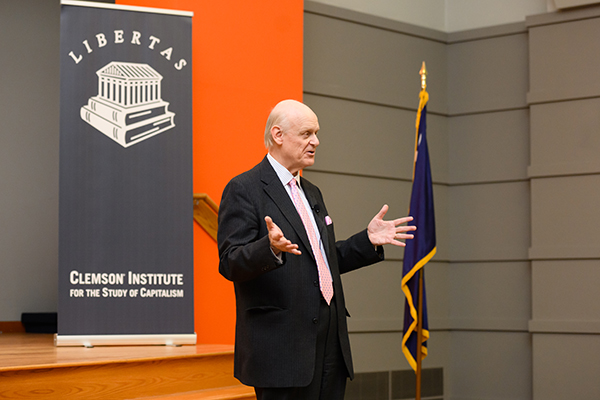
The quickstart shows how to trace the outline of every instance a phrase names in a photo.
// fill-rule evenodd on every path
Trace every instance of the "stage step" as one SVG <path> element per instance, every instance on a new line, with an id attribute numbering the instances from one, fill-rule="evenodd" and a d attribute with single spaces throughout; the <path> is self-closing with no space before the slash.
<path id="1" fill-rule="evenodd" d="M 235 386 L 204 390 L 161 396 L 138 398 L 134 400 L 255 400 L 256 398 L 253 388 L 241 385 L 237 385 Z"/>
<path id="2" fill-rule="evenodd" d="M 211 400 L 246 400 L 255 399 L 253 389 L 242 385 L 233 376 L 233 345 L 202 345 L 177 347 L 161 346 L 123 346 L 86 348 L 80 347 L 54 347 L 52 335 L 22 334 L 0 334 L 0 399 L 69 400 L 73 399 L 98 400 L 129 400 L 133 399 L 154 400 Z"/>

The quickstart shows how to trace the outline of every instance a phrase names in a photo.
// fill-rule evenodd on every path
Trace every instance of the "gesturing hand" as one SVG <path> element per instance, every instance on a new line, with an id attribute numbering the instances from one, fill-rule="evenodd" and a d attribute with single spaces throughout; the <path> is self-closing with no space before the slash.
<path id="1" fill-rule="evenodd" d="M 298 244 L 293 244 L 290 240 L 286 239 L 281 230 L 272 220 L 270 216 L 266 216 L 265 219 L 267 226 L 270 243 L 270 245 L 275 255 L 279 255 L 282 252 L 288 252 L 296 255 L 300 255 L 301 253 L 298 249 Z"/>
<path id="2" fill-rule="evenodd" d="M 414 235 L 405 233 L 416 230 L 416 226 L 399 226 L 405 223 L 412 221 L 413 217 L 408 217 L 400 218 L 390 221 L 382 220 L 388 210 L 388 205 L 384 205 L 377 215 L 372 219 L 367 228 L 368 236 L 372 244 L 376 246 L 387 244 L 392 244 L 398 246 L 405 246 L 405 242 L 399 241 L 402 239 L 412 239 Z"/>

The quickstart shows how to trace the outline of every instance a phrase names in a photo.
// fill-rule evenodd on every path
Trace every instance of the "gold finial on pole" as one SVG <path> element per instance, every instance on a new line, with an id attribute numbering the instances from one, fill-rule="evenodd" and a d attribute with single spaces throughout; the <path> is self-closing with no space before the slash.
<path id="1" fill-rule="evenodd" d="M 427 72 L 425 63 L 423 60 L 421 71 L 420 69 L 421 81 L 421 86 L 423 90 L 425 90 L 427 85 L 426 84 L 426 80 Z"/>

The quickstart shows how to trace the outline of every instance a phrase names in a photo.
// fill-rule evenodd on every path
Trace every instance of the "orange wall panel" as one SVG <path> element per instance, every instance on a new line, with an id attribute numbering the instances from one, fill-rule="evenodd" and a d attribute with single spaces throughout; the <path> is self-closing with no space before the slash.
<path id="1" fill-rule="evenodd" d="M 215 202 L 220 203 L 222 190 L 231 178 L 257 164 L 266 153 L 263 143 L 264 124 L 270 110 L 278 101 L 288 98 L 302 100 L 303 12 L 303 0 L 219 1 L 195 0 L 117 0 L 116 4 L 193 11 L 193 142 L 194 171 L 193 186 L 194 193 L 207 193 Z M 194 222 L 195 327 L 199 343 L 234 343 L 235 302 L 232 284 L 218 274 L 218 255 L 216 243 Z"/>

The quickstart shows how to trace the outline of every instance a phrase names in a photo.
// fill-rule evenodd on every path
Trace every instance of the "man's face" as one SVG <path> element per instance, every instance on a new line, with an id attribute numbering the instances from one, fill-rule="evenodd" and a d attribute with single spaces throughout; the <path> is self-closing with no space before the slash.
<path id="1" fill-rule="evenodd" d="M 281 154 L 284 159 L 282 164 L 294 175 L 300 170 L 314 164 L 316 148 L 319 144 L 319 140 L 317 136 L 319 129 L 318 119 L 312 111 L 307 110 L 305 112 L 291 116 L 288 121 L 287 127 L 285 128 L 281 137 L 282 142 L 281 149 Z"/>

